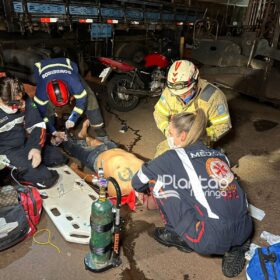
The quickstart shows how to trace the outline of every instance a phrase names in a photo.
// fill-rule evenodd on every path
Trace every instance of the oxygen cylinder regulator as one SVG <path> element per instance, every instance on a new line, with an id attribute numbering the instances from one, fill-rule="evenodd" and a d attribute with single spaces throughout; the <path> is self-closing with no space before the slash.
<path id="1" fill-rule="evenodd" d="M 121 260 L 119 256 L 119 246 L 120 224 L 121 191 L 117 182 L 114 178 L 110 177 L 106 179 L 104 177 L 103 167 L 98 170 L 98 177 L 93 178 L 93 184 L 97 185 L 100 190 L 99 195 L 99 199 L 92 203 L 90 222 L 91 227 L 90 252 L 85 256 L 84 260 L 85 268 L 93 272 L 102 272 L 114 267 L 121 265 Z M 117 198 L 116 206 L 114 207 L 111 201 L 106 196 L 107 188 L 110 181 L 116 190 Z"/>

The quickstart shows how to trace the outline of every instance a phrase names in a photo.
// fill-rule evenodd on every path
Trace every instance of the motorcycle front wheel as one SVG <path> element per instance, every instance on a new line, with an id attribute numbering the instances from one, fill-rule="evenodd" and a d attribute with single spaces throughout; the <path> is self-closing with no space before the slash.
<path id="1" fill-rule="evenodd" d="M 132 77 L 126 75 L 115 75 L 109 82 L 107 86 L 107 101 L 110 107 L 117 110 L 118 111 L 123 112 L 127 112 L 132 110 L 138 105 L 139 101 L 139 97 L 135 95 L 129 95 L 121 93 L 119 90 L 120 87 L 124 87 L 128 89 L 137 89 L 139 88 L 137 84 L 134 81 L 131 87 Z"/>

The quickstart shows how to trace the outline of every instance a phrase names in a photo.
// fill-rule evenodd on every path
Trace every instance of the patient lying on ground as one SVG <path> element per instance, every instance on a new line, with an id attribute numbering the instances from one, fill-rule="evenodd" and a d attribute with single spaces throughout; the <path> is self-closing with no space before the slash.
<path id="1" fill-rule="evenodd" d="M 63 147 L 66 152 L 73 157 L 77 158 L 84 165 L 93 171 L 97 173 L 99 168 L 103 167 L 105 178 L 110 177 L 115 178 L 121 187 L 122 195 L 127 195 L 132 191 L 131 180 L 133 176 L 140 168 L 143 163 L 143 161 L 139 159 L 134 155 L 122 149 L 118 148 L 114 142 L 110 141 L 104 143 L 87 136 L 87 131 L 89 124 L 87 119 L 83 124 L 82 128 L 77 137 L 83 140 L 79 140 L 70 138 L 63 143 Z M 115 189 L 109 182 L 108 191 L 108 195 L 114 197 L 115 195 Z M 89 175 L 75 168 L 75 170 L 82 178 Z M 152 198 L 149 204 L 153 203 Z"/>

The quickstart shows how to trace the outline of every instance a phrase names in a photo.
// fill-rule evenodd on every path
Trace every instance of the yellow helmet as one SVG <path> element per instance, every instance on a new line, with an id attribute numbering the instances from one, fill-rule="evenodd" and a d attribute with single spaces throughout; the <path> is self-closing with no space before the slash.
<path id="1" fill-rule="evenodd" d="M 193 63 L 187 60 L 178 60 L 173 63 L 170 68 L 168 73 L 167 82 L 167 86 L 172 94 L 177 95 L 181 95 L 187 92 L 191 89 L 193 88 L 197 81 L 199 73 L 199 71 Z"/>

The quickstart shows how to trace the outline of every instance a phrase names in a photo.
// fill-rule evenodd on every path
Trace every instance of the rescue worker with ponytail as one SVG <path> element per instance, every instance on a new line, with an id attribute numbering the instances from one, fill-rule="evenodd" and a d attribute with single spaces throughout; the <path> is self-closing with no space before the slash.
<path id="1" fill-rule="evenodd" d="M 205 80 L 199 78 L 199 71 L 192 62 L 185 60 L 178 60 L 173 63 L 169 70 L 167 80 L 167 86 L 163 92 L 159 100 L 155 106 L 154 117 L 157 126 L 167 138 L 169 135 L 169 130 L 168 128 L 173 115 L 183 112 L 193 112 L 199 108 L 203 110 L 207 118 L 207 125 L 206 129 L 208 138 L 212 143 L 218 140 L 231 129 L 231 122 L 226 98 L 222 91 Z M 164 141 L 157 146 L 156 156 L 160 155 L 170 148 L 167 141 Z"/>
<path id="2" fill-rule="evenodd" d="M 98 139 L 105 141 L 107 138 L 106 133 L 103 128 L 104 122 L 94 93 L 79 74 L 77 65 L 68 58 L 61 58 L 52 58 L 43 60 L 40 62 L 35 63 L 34 72 L 37 87 L 34 100 L 47 126 L 48 131 L 59 140 L 65 139 L 65 133 L 56 131 L 56 130 L 47 111 L 49 100 L 55 106 L 63 106 L 67 104 L 72 96 L 75 100 L 76 102 L 71 114 L 65 124 L 66 129 L 73 128 L 76 124 L 81 115 L 85 112 L 90 122 L 92 131 Z"/>
<path id="3" fill-rule="evenodd" d="M 159 207 L 165 226 L 156 228 L 154 234 L 154 238 L 163 245 L 174 246 L 183 251 L 188 252 L 194 251 L 200 254 L 214 255 L 223 255 L 222 270 L 225 276 L 230 277 L 237 276 L 242 270 L 245 264 L 245 252 L 249 247 L 249 241 L 252 231 L 252 221 L 249 215 L 246 196 L 231 170 L 227 158 L 223 153 L 205 146 L 202 141 L 205 134 L 207 119 L 202 109 L 198 109 L 195 113 L 182 112 L 173 116 L 168 128 L 170 136 L 173 140 L 173 149 L 167 151 L 153 160 L 144 164 L 132 179 L 132 186 L 138 192 L 151 191 Z"/>
<path id="4" fill-rule="evenodd" d="M 23 84 L 16 79 L 5 77 L 0 79 L 0 154 L 6 157 L 8 162 L 17 168 L 16 176 L 17 180 L 27 182 L 40 189 L 48 188 L 54 185 L 59 176 L 57 172 L 53 170 L 48 170 L 47 166 L 54 166 L 66 163 L 67 159 L 60 152 L 57 147 L 48 146 L 44 146 L 45 142 L 46 126 L 40 115 L 34 102 L 25 94 Z"/>

